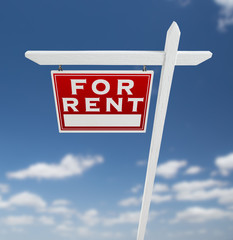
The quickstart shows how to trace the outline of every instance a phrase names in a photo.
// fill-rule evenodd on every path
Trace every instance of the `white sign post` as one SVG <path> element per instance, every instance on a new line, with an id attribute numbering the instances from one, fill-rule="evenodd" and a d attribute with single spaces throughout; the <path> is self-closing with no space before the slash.
<path id="1" fill-rule="evenodd" d="M 143 197 L 141 210 L 138 231 L 137 236 L 137 240 L 143 240 L 145 234 L 149 211 L 153 190 L 154 182 L 158 160 L 161 143 L 163 131 L 167 108 L 170 92 L 173 76 L 176 61 L 179 42 L 180 36 L 180 31 L 177 24 L 174 22 L 167 32 L 165 47 L 165 57 L 161 72 L 160 82 L 159 86 L 157 102 L 152 133 L 151 143 L 148 163 Z"/>
<path id="2" fill-rule="evenodd" d="M 148 163 L 143 197 L 140 216 L 137 236 L 137 240 L 143 240 L 145 235 L 153 189 L 157 165 L 161 143 L 164 125 L 169 98 L 173 75 L 175 66 L 184 66 L 197 65 L 207 60 L 212 57 L 212 53 L 208 51 L 178 51 L 178 48 L 180 36 L 180 31 L 176 22 L 173 22 L 167 33 L 166 42 L 164 51 L 28 51 L 24 54 L 27 58 L 41 65 L 161 65 L 162 67 L 155 114 L 151 142 L 149 157 Z"/>

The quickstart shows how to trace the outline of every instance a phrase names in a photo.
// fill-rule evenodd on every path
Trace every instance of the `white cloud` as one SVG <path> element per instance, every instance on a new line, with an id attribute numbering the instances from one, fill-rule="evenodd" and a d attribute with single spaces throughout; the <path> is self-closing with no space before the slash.
<path id="1" fill-rule="evenodd" d="M 40 209 L 46 207 L 46 202 L 39 196 L 35 194 L 28 192 L 23 192 L 13 196 L 6 201 L 2 201 L 0 198 L 0 208 L 20 207 L 32 207 L 38 209 Z"/>
<path id="2" fill-rule="evenodd" d="M 173 224 L 174 223 L 182 221 L 194 223 L 201 223 L 209 221 L 223 219 L 228 218 L 233 219 L 233 212 L 221 210 L 222 209 L 210 208 L 195 207 L 191 207 L 183 211 L 177 213 L 175 219 L 172 220 Z"/>
<path id="3" fill-rule="evenodd" d="M 65 206 L 51 206 L 53 207 L 49 207 L 42 210 L 42 212 L 46 212 L 48 213 L 62 215 L 67 217 L 71 217 L 72 215 L 76 214 L 76 210 L 75 209 L 71 209 Z"/>
<path id="4" fill-rule="evenodd" d="M 0 193 L 5 193 L 9 192 L 9 186 L 6 184 L 0 184 Z"/>
<path id="5" fill-rule="evenodd" d="M 100 222 L 100 219 L 98 211 L 95 209 L 91 209 L 87 211 L 83 214 L 84 215 L 78 214 L 78 215 L 81 220 L 87 225 L 90 226 L 94 226 Z"/>
<path id="6" fill-rule="evenodd" d="M 224 204 L 232 204 L 233 202 L 233 188 L 223 188 L 227 183 L 222 181 L 212 180 L 214 179 L 210 179 L 201 181 L 182 182 L 178 183 L 173 186 L 173 189 L 176 193 L 176 199 L 180 201 L 202 201 L 214 199 L 218 200 L 219 203 Z"/>
<path id="7" fill-rule="evenodd" d="M 207 190 L 203 190 L 191 191 L 181 192 L 177 194 L 176 198 L 177 200 L 188 201 L 202 201 L 214 199 L 218 199 L 219 203 L 225 204 L 232 203 L 233 203 L 233 188 L 229 189 L 224 189 L 214 188 L 216 189 Z"/>
<path id="8" fill-rule="evenodd" d="M 152 197 L 151 202 L 154 203 L 160 203 L 169 201 L 173 198 L 172 197 L 171 195 L 163 195 L 153 194 Z"/>
<path id="9" fill-rule="evenodd" d="M 132 206 L 136 206 L 140 204 L 142 200 L 141 196 L 140 198 L 135 197 L 131 197 L 129 198 L 128 198 L 121 200 L 118 204 L 121 206 L 125 207 Z"/>
<path id="10" fill-rule="evenodd" d="M 127 212 L 123 213 L 118 216 L 114 218 L 115 217 L 111 218 L 106 218 L 104 221 L 104 225 L 108 226 L 112 226 L 117 224 L 134 223 L 138 223 L 140 213 L 139 211 L 135 211 L 133 212 Z"/>
<path id="11" fill-rule="evenodd" d="M 191 0 L 175 0 L 183 7 L 184 7 L 190 4 L 191 2 Z"/>
<path id="12" fill-rule="evenodd" d="M 157 192 L 155 193 L 160 192 L 165 192 L 169 191 L 169 187 L 165 184 L 155 183 L 154 190 L 154 192 Z"/>
<path id="13" fill-rule="evenodd" d="M 85 229 L 91 227 L 96 226 L 97 224 L 105 226 L 112 226 L 120 224 L 131 224 L 138 223 L 140 212 L 138 211 L 129 211 L 118 214 L 120 215 L 114 216 L 109 216 L 111 217 L 104 216 L 100 216 L 98 211 L 95 209 L 90 209 L 82 214 L 78 213 L 77 216 L 85 225 Z M 150 214 L 150 220 L 155 216 L 159 214 L 153 210 Z M 81 229 L 82 231 L 82 226 Z"/>
<path id="14" fill-rule="evenodd" d="M 130 211 L 119 214 L 117 217 L 108 218 L 104 218 L 103 220 L 103 224 L 106 226 L 111 226 L 121 224 L 138 224 L 140 213 L 139 211 Z M 153 218 L 161 213 L 156 212 L 154 211 L 150 211 L 149 220 L 149 221 L 153 219 Z"/>
<path id="15" fill-rule="evenodd" d="M 224 204 L 233 204 L 233 188 L 229 188 L 231 189 L 221 189 L 221 191 L 219 191 L 219 195 L 218 199 L 219 203 Z"/>
<path id="16" fill-rule="evenodd" d="M 33 216 L 30 216 L 25 215 L 21 216 L 9 216 L 2 219 L 2 222 L 7 225 L 13 226 L 20 225 L 30 225 L 34 223 L 35 219 Z"/>
<path id="17" fill-rule="evenodd" d="M 7 173 L 7 177 L 9 178 L 20 179 L 32 178 L 39 179 L 62 179 L 68 177 L 70 177 L 76 175 L 80 175 L 87 170 L 97 164 L 101 164 L 104 161 L 102 156 L 89 156 L 85 157 L 81 156 L 75 156 L 71 154 L 68 154 L 63 158 L 59 164 L 38 163 L 30 166 L 26 169 L 20 170 L 15 172 L 11 172 Z"/>
<path id="18" fill-rule="evenodd" d="M 102 231 L 100 232 L 94 231 L 88 227 L 84 226 L 77 228 L 77 232 L 79 236 L 84 237 L 88 239 L 88 238 L 94 239 L 92 238 L 97 239 L 95 238 L 101 239 L 105 238 L 106 239 L 121 239 L 123 238 L 123 234 L 119 232 L 113 231 L 115 232 L 106 231 Z"/>
<path id="19" fill-rule="evenodd" d="M 139 166 L 146 166 L 147 165 L 147 161 L 145 160 L 140 160 L 136 162 L 136 165 Z"/>
<path id="20" fill-rule="evenodd" d="M 169 238 L 174 239 L 189 239 L 194 237 L 194 239 L 203 239 L 203 236 L 197 236 L 199 235 L 203 235 L 208 234 L 208 231 L 204 228 L 200 228 L 202 229 L 191 230 L 175 231 L 175 232 L 173 231 L 169 233 L 168 234 Z"/>
<path id="21" fill-rule="evenodd" d="M 55 218 L 46 216 L 42 216 L 40 217 L 39 217 L 38 221 L 44 225 L 54 225 L 55 223 L 54 219 Z"/>
<path id="22" fill-rule="evenodd" d="M 202 170 L 202 168 L 198 166 L 192 166 L 188 168 L 185 172 L 185 174 L 190 175 L 194 175 L 200 173 Z"/>
<path id="23" fill-rule="evenodd" d="M 73 222 L 69 221 L 65 221 L 61 223 L 62 224 L 57 225 L 55 231 L 60 232 L 64 232 L 62 233 L 70 232 L 74 231 Z"/>
<path id="24" fill-rule="evenodd" d="M 98 210 L 94 209 L 90 209 L 83 213 L 84 214 L 79 213 L 78 212 L 76 216 L 84 223 L 85 230 L 89 229 L 89 227 L 93 227 L 99 224 L 99 225 L 106 226 L 112 226 L 120 224 L 131 224 L 138 223 L 140 212 L 138 211 L 129 211 L 121 213 L 120 214 L 115 216 L 113 216 L 112 212 L 110 216 L 100 216 Z M 156 211 L 151 211 L 150 214 L 149 220 L 153 219 L 156 216 L 161 213 L 154 212 Z M 81 229 L 82 231 L 82 226 Z"/>
<path id="25" fill-rule="evenodd" d="M 233 0 L 214 0 L 215 3 L 220 6 L 221 10 L 220 11 L 218 22 L 218 29 L 221 31 L 225 31 L 227 26 L 232 25 L 233 25 Z"/>
<path id="26" fill-rule="evenodd" d="M 53 206 L 66 206 L 70 204 L 70 201 L 69 201 L 65 199 L 56 199 L 58 200 L 54 200 L 52 203 Z"/>
<path id="27" fill-rule="evenodd" d="M 228 176 L 229 175 L 232 170 L 233 172 L 233 153 L 230 153 L 230 154 L 223 156 L 217 157 L 215 161 L 215 164 L 218 168 L 221 174 L 221 175 L 226 176 Z"/>
<path id="28" fill-rule="evenodd" d="M 105 232 L 101 232 L 101 234 L 100 234 L 102 238 L 112 239 L 116 238 L 119 239 L 117 238 L 121 239 L 123 238 L 123 236 L 125 235 L 120 232 L 115 232 L 103 231 Z"/>
<path id="29" fill-rule="evenodd" d="M 210 176 L 213 177 L 217 176 L 218 175 L 218 171 L 214 170 L 215 171 L 211 171 Z"/>
<path id="30" fill-rule="evenodd" d="M 226 184 L 226 182 L 210 179 L 206 179 L 208 180 L 192 181 L 185 181 L 174 184 L 172 188 L 173 188 L 173 190 L 180 192 L 187 191 L 191 191 L 200 190 L 212 187 L 218 187 L 225 186 Z"/>
<path id="31" fill-rule="evenodd" d="M 176 176 L 179 170 L 187 165 L 187 162 L 184 160 L 172 160 L 165 163 L 159 165 L 157 169 L 157 175 L 168 179 Z"/>
<path id="32" fill-rule="evenodd" d="M 218 21 L 218 29 L 222 32 L 226 31 L 226 28 L 231 25 L 233 25 L 233 0 L 213 0 L 215 4 L 217 4 L 220 8 L 219 16 Z M 191 0 L 175 0 L 180 6 L 184 7 L 190 4 L 191 2 Z"/>
<path id="33" fill-rule="evenodd" d="M 134 206 L 137 206 L 141 204 L 142 200 L 142 197 L 129 197 L 131 198 L 127 198 L 122 200 L 117 204 L 124 207 Z M 161 195 L 153 193 L 151 201 L 153 203 L 157 203 L 155 204 L 169 201 L 173 198 L 172 197 L 171 195 Z"/>
<path id="34" fill-rule="evenodd" d="M 137 185 L 131 188 L 131 192 L 134 193 L 138 193 L 140 189 L 141 190 L 142 189 L 142 185 L 140 184 Z"/>
<path id="35" fill-rule="evenodd" d="M 87 227 L 83 227 L 85 226 L 81 227 L 78 227 L 77 230 L 78 235 L 82 236 L 83 237 L 89 237 L 93 235 L 93 232 Z"/>
<path id="36" fill-rule="evenodd" d="M 12 226 L 11 231 L 17 233 L 22 233 L 26 231 L 24 229 L 17 226 L 18 227 L 13 227 Z"/>

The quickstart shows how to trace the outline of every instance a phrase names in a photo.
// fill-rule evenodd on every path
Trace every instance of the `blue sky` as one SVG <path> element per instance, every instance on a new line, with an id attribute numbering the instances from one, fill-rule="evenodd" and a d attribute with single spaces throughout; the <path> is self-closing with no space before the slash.
<path id="1" fill-rule="evenodd" d="M 0 131 L 0 240 L 31 240 L 94 239 L 115 239 L 128 240 L 135 239 L 144 181 L 160 72 L 160 67 L 147 67 L 155 73 L 147 130 L 146 134 L 58 134 L 57 123 L 50 74 L 50 70 L 56 70 L 58 66 L 40 66 L 23 57 L 26 50 L 163 50 L 167 30 L 173 21 L 177 22 L 181 30 L 180 50 L 209 50 L 213 52 L 213 58 L 197 67 L 176 67 L 173 82 L 161 149 L 156 184 L 151 207 L 146 239 L 174 240 L 179 239 L 231 240 L 233 233 L 232 223 L 233 219 L 233 113 L 232 109 L 233 97 L 232 45 L 233 39 L 233 0 L 183 0 L 108 1 L 104 0 L 92 1 L 23 1 L 3 1 L 0 10 L 1 40 L 0 75 L 0 106 L 1 110 Z M 142 67 L 130 66 L 63 66 L 64 70 L 138 70 Z"/>

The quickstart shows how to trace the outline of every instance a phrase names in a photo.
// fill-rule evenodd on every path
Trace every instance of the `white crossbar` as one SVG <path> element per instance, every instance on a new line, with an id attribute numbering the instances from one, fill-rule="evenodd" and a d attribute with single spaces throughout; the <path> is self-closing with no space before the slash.
<path id="1" fill-rule="evenodd" d="M 146 66 L 155 65 L 163 65 L 165 55 L 165 51 L 28 51 L 25 53 L 25 57 L 31 60 L 40 65 L 148 65 Z M 176 65 L 178 66 L 197 65 L 211 58 L 212 53 L 208 51 L 178 51 L 177 56 Z"/>

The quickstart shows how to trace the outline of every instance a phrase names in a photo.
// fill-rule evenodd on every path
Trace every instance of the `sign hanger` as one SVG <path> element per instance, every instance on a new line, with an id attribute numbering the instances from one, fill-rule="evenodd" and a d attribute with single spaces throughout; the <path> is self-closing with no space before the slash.
<path id="1" fill-rule="evenodd" d="M 160 149 L 168 103 L 172 81 L 175 66 L 195 66 L 207 60 L 212 57 L 212 53 L 209 51 L 178 51 L 178 47 L 180 38 L 180 31 L 176 22 L 173 22 L 167 32 L 165 47 L 164 51 L 28 51 L 25 53 L 25 57 L 40 65 L 130 65 L 153 66 L 158 65 L 162 66 L 157 100 L 153 126 L 150 149 L 145 183 L 142 203 L 140 216 L 137 235 L 137 240 L 143 240 L 145 235 L 153 189 L 156 171 Z"/>

